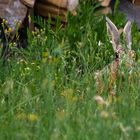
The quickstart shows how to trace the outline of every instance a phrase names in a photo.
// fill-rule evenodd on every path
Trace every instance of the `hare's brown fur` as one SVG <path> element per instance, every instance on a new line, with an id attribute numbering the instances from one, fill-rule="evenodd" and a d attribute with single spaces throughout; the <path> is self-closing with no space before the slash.
<path id="1" fill-rule="evenodd" d="M 112 42 L 112 46 L 116 56 L 115 55 L 115 60 L 111 63 L 105 67 L 101 70 L 98 70 L 95 74 L 96 85 L 98 93 L 102 93 L 105 87 L 105 85 L 103 82 L 103 76 L 106 75 L 108 76 L 108 86 L 109 94 L 113 95 L 116 94 L 116 81 L 118 77 L 119 77 L 121 72 L 119 70 L 119 66 L 121 69 L 122 65 L 128 68 L 129 68 L 130 72 L 134 64 L 135 53 L 131 48 L 132 41 L 131 40 L 131 23 L 129 20 L 126 24 L 123 30 L 123 35 L 124 33 L 125 41 L 127 46 L 127 50 L 126 48 L 125 50 L 120 42 L 120 36 L 119 31 L 117 28 L 109 18 L 106 18 L 106 22 L 108 33 L 108 34 L 110 37 Z"/>

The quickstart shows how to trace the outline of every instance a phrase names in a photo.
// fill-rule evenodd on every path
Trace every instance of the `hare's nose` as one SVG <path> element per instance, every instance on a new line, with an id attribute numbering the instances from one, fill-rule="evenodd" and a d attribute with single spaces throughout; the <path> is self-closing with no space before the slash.
<path id="1" fill-rule="evenodd" d="M 122 53 L 124 51 L 123 48 L 118 48 L 117 51 L 117 53 Z"/>

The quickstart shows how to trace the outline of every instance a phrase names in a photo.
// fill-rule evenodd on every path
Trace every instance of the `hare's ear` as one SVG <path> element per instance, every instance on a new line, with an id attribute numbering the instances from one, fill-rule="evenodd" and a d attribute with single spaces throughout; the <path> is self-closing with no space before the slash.
<path id="1" fill-rule="evenodd" d="M 108 33 L 112 40 L 112 43 L 114 51 L 117 52 L 117 48 L 119 44 L 120 37 L 119 32 L 117 28 L 111 20 L 107 17 L 106 16 L 106 21 L 107 29 Z"/>
<path id="2" fill-rule="evenodd" d="M 126 44 L 127 42 L 127 46 L 130 50 L 131 48 L 132 41 L 131 36 L 131 23 L 132 22 L 128 21 L 125 26 L 123 32 L 125 38 Z"/>

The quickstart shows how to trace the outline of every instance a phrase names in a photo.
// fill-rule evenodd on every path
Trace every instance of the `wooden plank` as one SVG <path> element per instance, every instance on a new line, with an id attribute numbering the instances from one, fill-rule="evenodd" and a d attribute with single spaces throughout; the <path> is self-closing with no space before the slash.
<path id="1" fill-rule="evenodd" d="M 134 4 L 138 5 L 139 7 L 140 5 L 140 0 L 134 0 Z"/>
<path id="2" fill-rule="evenodd" d="M 140 0 L 128 0 L 131 2 L 136 5 L 140 6 Z"/>
<path id="3" fill-rule="evenodd" d="M 111 1 L 112 0 L 98 0 L 101 4 L 101 6 L 105 7 L 109 6 L 109 5 Z"/>
<path id="4" fill-rule="evenodd" d="M 72 13 L 74 15 L 76 15 L 76 11 L 77 7 L 79 4 L 79 0 L 40 0 L 36 1 L 39 2 L 45 5 L 49 3 L 52 5 L 59 7 L 57 8 L 62 8 L 66 9 Z"/>
<path id="5" fill-rule="evenodd" d="M 55 18 L 59 17 L 60 18 L 62 22 L 66 22 L 66 16 L 67 10 L 56 6 L 49 4 L 51 3 L 45 4 L 38 2 L 35 4 L 35 12 L 40 15 L 46 18 L 48 17 Z"/>
<path id="6" fill-rule="evenodd" d="M 58 7 L 65 8 L 67 9 L 68 0 L 39 0 L 37 1 L 45 4 L 50 3 Z"/>
<path id="7" fill-rule="evenodd" d="M 37 0 L 21 0 L 22 3 L 31 8 L 33 8 L 35 4 L 35 1 Z"/>

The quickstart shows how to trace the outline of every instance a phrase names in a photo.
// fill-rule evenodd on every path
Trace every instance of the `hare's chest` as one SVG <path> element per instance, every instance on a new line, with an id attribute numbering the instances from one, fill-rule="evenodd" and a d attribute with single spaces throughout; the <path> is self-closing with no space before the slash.
<path id="1" fill-rule="evenodd" d="M 129 54 L 128 54 L 124 55 L 124 56 L 120 58 L 119 62 L 118 69 L 120 73 L 126 73 L 130 74 L 134 71 L 136 64 L 134 58 L 131 58 Z"/>
<path id="2" fill-rule="evenodd" d="M 111 92 L 112 94 L 112 90 L 113 92 L 116 86 L 115 83 L 117 75 L 117 67 L 116 63 L 117 62 L 113 63 L 112 64 L 105 67 L 101 70 L 96 72 L 95 75 L 96 88 L 98 93 L 100 94 L 104 92 Z"/>

